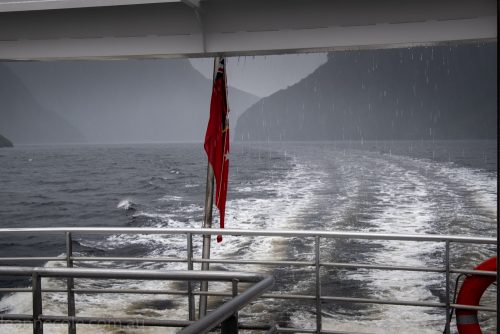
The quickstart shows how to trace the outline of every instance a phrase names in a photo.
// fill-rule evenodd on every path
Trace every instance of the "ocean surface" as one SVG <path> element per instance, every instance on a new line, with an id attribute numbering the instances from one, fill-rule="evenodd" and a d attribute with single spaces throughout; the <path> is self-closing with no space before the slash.
<path id="1" fill-rule="evenodd" d="M 247 229 L 286 229 L 329 230 L 392 233 L 441 234 L 496 237 L 497 221 L 497 141 L 348 141 L 342 142 L 233 144 L 230 157 L 230 178 L 225 227 Z M 130 145 L 23 146 L 0 150 L 0 227 L 200 227 L 202 222 L 207 161 L 201 144 L 136 144 Z M 361 269 L 322 269 L 322 295 L 353 297 L 444 302 L 444 278 L 442 274 Z M 361 304 L 325 303 L 322 308 L 324 329 L 380 333 L 442 333 L 446 317 L 442 309 Z M 430 243 L 345 240 L 323 242 L 321 249 L 322 261 L 425 266 L 443 266 L 444 244 Z M 185 298 L 157 295 L 77 295 L 77 315 L 148 317 L 187 319 Z M 76 256 L 175 256 L 185 253 L 185 240 L 182 236 L 111 235 L 101 237 L 77 236 L 74 245 Z M 227 236 L 221 244 L 213 244 L 212 257 L 238 259 L 280 259 L 313 260 L 314 239 L 248 238 Z M 275 321 L 284 326 L 315 328 L 314 302 L 274 301 L 265 300 L 254 303 L 243 312 L 242 320 Z M 65 256 L 64 238 L 35 235 L 28 237 L 0 237 L 1 256 Z M 250 266 L 212 265 L 214 269 L 242 269 L 272 272 L 276 277 L 275 291 L 314 294 L 314 272 L 308 269 L 285 266 L 277 268 Z M 453 245 L 451 258 L 453 267 L 470 268 L 497 253 L 495 246 L 467 246 Z M 1 294 L 0 313 L 30 314 L 32 297 L 26 293 Z M 76 287 L 183 288 L 172 283 L 119 281 L 103 282 L 79 280 Z M 185 269 L 185 264 L 121 263 L 108 261 L 103 263 L 83 262 L 77 266 L 171 269 Z M 96 327 L 81 325 L 79 333 L 169 333 L 165 329 Z M 44 294 L 44 309 L 47 314 L 65 314 L 65 294 Z M 495 314 L 480 312 L 484 333 L 496 333 Z M 31 333 L 29 325 L 0 324 L 0 332 Z M 29 280 L 1 279 L 1 287 L 29 287 Z M 483 299 L 484 303 L 493 303 L 497 288 L 490 287 Z M 65 333 L 66 326 L 46 325 L 47 333 Z M 44 287 L 64 288 L 64 281 L 46 280 Z M 64 266 L 64 262 L 34 263 L 28 265 Z M 195 256 L 199 256 L 201 239 L 195 239 Z"/>

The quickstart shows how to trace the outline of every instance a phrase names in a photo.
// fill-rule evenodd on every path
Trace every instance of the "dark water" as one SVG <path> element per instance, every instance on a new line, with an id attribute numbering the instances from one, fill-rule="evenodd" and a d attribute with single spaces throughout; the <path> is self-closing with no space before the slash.
<path id="1" fill-rule="evenodd" d="M 495 141 L 437 141 L 383 142 L 265 143 L 232 145 L 230 179 L 227 209 L 227 226 L 232 228 L 336 230 L 394 233 L 431 233 L 495 237 L 497 221 L 497 149 Z M 36 146 L 0 150 L 0 227 L 57 227 L 80 226 L 148 227 L 200 227 L 202 222 L 206 164 L 206 159 L 201 144 L 150 144 L 152 145 Z M 443 301 L 443 275 L 407 272 L 385 272 L 370 270 L 337 270 L 322 271 L 322 294 L 329 295 L 410 300 Z M 441 333 L 444 325 L 444 312 L 423 308 L 334 304 L 326 304 L 324 308 L 324 327 L 340 330 L 353 330 L 386 333 Z M 322 258 L 330 261 L 412 265 L 442 265 L 443 246 L 434 243 L 383 242 L 327 241 L 322 247 Z M 174 256 L 185 249 L 185 239 L 173 237 L 115 235 L 117 236 L 77 238 L 75 248 L 78 255 L 121 256 Z M 278 238 L 250 239 L 230 237 L 214 248 L 214 256 L 247 259 L 313 259 L 313 240 L 294 239 L 287 243 Z M 185 317 L 185 302 L 173 299 L 167 302 L 159 296 L 148 297 L 121 296 L 110 298 L 88 295 L 76 300 L 80 315 L 96 314 L 165 317 L 165 308 L 174 308 L 180 318 Z M 53 237 L 0 237 L 1 256 L 61 256 L 64 252 L 64 241 Z M 253 306 L 252 312 L 286 325 L 313 327 L 315 319 L 313 303 L 275 302 Z M 277 289 L 299 293 L 313 293 L 313 273 L 287 267 L 272 269 L 278 280 Z M 475 246 L 455 249 L 452 258 L 456 266 L 470 267 L 495 254 L 496 248 Z M 12 313 L 29 313 L 31 309 L 29 295 L 15 294 L 2 297 L 0 311 Z M 64 296 L 55 295 L 46 300 L 50 314 L 64 313 Z M 117 282 L 117 286 L 158 288 L 157 283 Z M 485 315 L 485 328 L 494 331 L 496 327 L 493 317 Z M 20 333 L 29 332 L 29 327 L 18 326 L 9 330 Z M 2 286 L 30 283 L 4 279 Z M 143 331 L 129 329 L 126 333 L 156 333 L 154 328 Z M 63 286 L 58 281 L 47 281 L 49 286 Z M 117 266 L 121 264 L 109 262 L 100 266 Z M 158 265 L 142 264 L 146 268 L 158 268 Z M 174 265 L 170 269 L 184 269 L 183 265 Z M 250 270 L 272 270 L 253 266 Z M 82 282 L 81 287 L 97 283 Z M 235 267 L 215 266 L 222 269 Z"/>

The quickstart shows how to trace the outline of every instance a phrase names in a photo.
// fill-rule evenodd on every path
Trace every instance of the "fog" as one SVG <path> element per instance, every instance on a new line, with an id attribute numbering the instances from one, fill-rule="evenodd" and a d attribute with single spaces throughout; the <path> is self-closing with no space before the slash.
<path id="1" fill-rule="evenodd" d="M 496 134 L 496 43 L 468 43 L 455 45 L 383 50 L 349 51 L 312 54 L 241 57 L 228 58 L 228 73 L 230 120 L 233 136 L 238 140 L 325 140 L 494 138 Z M 14 62 L 0 63 L 0 134 L 17 144 L 66 143 L 202 142 L 209 111 L 213 59 L 171 59 L 166 60 Z"/>

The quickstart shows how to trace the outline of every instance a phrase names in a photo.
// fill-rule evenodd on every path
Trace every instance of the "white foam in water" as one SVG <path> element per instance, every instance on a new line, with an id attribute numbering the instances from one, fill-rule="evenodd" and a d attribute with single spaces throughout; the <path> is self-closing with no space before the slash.
<path id="1" fill-rule="evenodd" d="M 448 168 L 444 168 L 440 171 L 442 174 L 447 176 L 452 180 L 462 185 L 466 189 L 473 192 L 476 203 L 485 210 L 489 211 L 493 217 L 497 217 L 497 178 L 477 170 L 466 168 L 457 168 L 452 169 Z"/>
<path id="2" fill-rule="evenodd" d="M 181 201 L 183 198 L 180 196 L 170 195 L 166 195 L 159 199 L 162 201 Z"/>
<path id="3" fill-rule="evenodd" d="M 487 210 L 496 207 L 496 188 L 491 177 L 476 171 L 464 168 L 458 168 L 449 164 L 443 164 L 403 157 L 392 156 L 380 159 L 376 158 L 369 165 L 361 166 L 358 161 L 359 173 L 368 175 L 374 171 L 379 177 L 377 197 L 373 203 L 380 206 L 371 222 L 377 226 L 370 231 L 386 233 L 406 233 L 410 234 L 433 233 L 434 224 L 443 221 L 449 221 L 451 217 L 464 209 L 463 198 L 457 193 L 460 189 L 448 182 L 450 178 L 476 193 L 476 197 Z M 437 333 L 443 330 L 445 322 L 445 312 L 434 309 L 419 307 L 405 307 L 385 305 L 377 305 L 375 315 L 355 318 L 332 314 L 324 319 L 324 329 L 378 333 Z M 369 283 L 372 294 L 367 298 L 402 300 L 413 300 L 433 302 L 439 302 L 438 298 L 431 293 L 430 286 L 442 286 L 444 277 L 440 274 L 402 271 L 391 271 L 359 270 L 353 273 L 347 274 L 349 278 Z M 432 254 L 444 245 L 427 242 L 423 243 L 390 241 L 383 242 L 373 241 L 375 243 L 384 245 L 384 249 L 372 253 L 373 264 L 394 264 L 412 266 L 442 266 L 442 260 L 433 258 Z M 436 179 L 435 175 L 444 176 L 443 180 Z"/>
<path id="4" fill-rule="evenodd" d="M 126 199 L 122 200 L 118 203 L 117 208 L 121 209 L 128 210 L 133 207 L 134 203 L 130 200 L 129 199 Z"/>
<path id="5" fill-rule="evenodd" d="M 282 180 L 273 182 L 267 181 L 260 185 L 252 187 L 244 187 L 240 191 L 253 193 L 268 192 L 275 192 L 276 196 L 260 199 L 253 198 L 232 200 L 228 202 L 226 214 L 228 220 L 234 228 L 251 229 L 260 228 L 287 229 L 291 228 L 291 223 L 296 216 L 303 210 L 308 208 L 314 197 L 314 190 L 321 185 L 323 172 L 315 170 L 311 170 L 308 166 L 300 162 L 294 158 L 291 163 L 295 167 L 288 171 L 286 175 Z"/>
<path id="6" fill-rule="evenodd" d="M 249 229 L 294 229 L 293 220 L 298 214 L 309 206 L 314 196 L 314 191 L 321 183 L 320 171 L 309 170 L 308 166 L 293 158 L 291 163 L 294 167 L 286 171 L 286 175 L 280 180 L 266 180 L 256 185 L 243 187 L 243 192 L 249 192 L 257 196 L 243 199 L 236 199 L 228 201 L 226 208 L 226 224 L 232 228 Z M 278 237 L 256 238 L 234 237 L 225 237 L 225 241 L 212 247 L 212 258 L 219 258 L 232 257 L 233 259 L 239 257 L 246 260 L 270 260 L 285 257 L 284 253 L 286 249 L 283 245 L 283 238 Z M 244 270 L 265 272 L 269 270 L 269 266 L 245 265 Z M 235 265 L 224 265 L 225 268 L 232 270 L 242 270 L 241 266 Z M 266 198 L 258 198 L 258 193 L 269 193 L 275 192 L 275 196 L 266 196 Z M 222 284 L 211 284 L 216 289 L 222 288 Z M 216 227 L 219 219 L 215 219 Z"/>
<path id="7" fill-rule="evenodd" d="M 413 174 L 383 160 L 369 161 L 363 156 L 361 164 L 358 158 L 354 160 L 355 168 L 350 169 L 347 165 L 340 169 L 348 180 L 363 178 L 371 173 L 380 173 L 381 181 L 377 184 L 381 187 L 378 191 L 379 198 L 375 199 L 373 204 L 382 205 L 383 209 L 370 223 L 377 225 L 376 232 L 416 233 L 416 229 L 422 232 L 428 222 L 432 220 L 432 213 L 423 181 Z M 365 296 L 369 298 L 410 299 L 415 296 L 424 300 L 432 297 L 426 286 L 430 278 L 410 272 L 403 272 L 379 271 L 375 272 L 355 271 L 348 274 L 349 279 L 371 282 L 371 289 L 377 296 Z M 410 333 L 409 328 L 401 328 L 401 321 L 408 323 L 411 319 L 418 318 L 426 322 L 435 321 L 436 317 L 427 315 L 419 310 L 407 309 L 402 312 L 400 308 L 377 306 L 379 315 L 376 319 L 364 318 L 358 323 L 351 318 L 342 314 L 326 316 L 323 329 L 352 331 L 356 330 L 373 332 L 374 328 L 380 327 L 380 333 Z M 396 242 L 385 242 L 385 250 L 375 252 L 373 263 L 390 264 L 397 260 L 402 261 L 407 265 L 423 266 L 423 262 L 419 260 L 420 250 L 423 254 L 429 249 L 415 248 L 408 248 L 408 244 Z M 300 327 L 314 328 L 314 317 L 306 317 L 300 312 L 296 312 L 292 318 L 295 326 Z M 348 197 L 357 195 L 357 190 L 360 186 L 358 181 L 348 185 L 350 192 L 346 198 L 338 198 L 345 203 L 336 216 L 344 215 L 344 211 L 352 202 Z M 426 333 L 420 329 L 414 333 Z M 349 162 L 349 158 L 343 162 Z M 391 326 L 387 323 L 392 321 Z"/>
<path id="8" fill-rule="evenodd" d="M 404 170 L 388 163 L 382 176 L 379 202 L 386 203 L 377 217 L 371 221 L 377 225 L 377 232 L 420 233 L 428 231 L 428 225 L 434 218 L 425 183 L 416 172 Z M 373 271 L 368 274 L 371 287 L 375 293 L 373 297 L 382 299 L 436 301 L 427 287 L 430 282 L 435 279 L 433 274 L 402 271 Z M 411 308 L 386 306 L 380 305 L 379 309 L 381 320 L 373 320 L 381 332 L 388 333 L 418 333 L 435 332 L 435 329 L 423 329 L 421 324 L 428 324 L 443 321 L 442 317 L 426 313 L 422 308 Z M 423 266 L 427 265 L 421 258 L 434 250 L 435 244 L 427 243 L 412 244 L 407 242 L 388 241 L 382 243 L 386 248 L 373 254 L 373 263 L 382 264 L 393 264 L 397 263 L 409 266 Z M 357 274 L 352 274 L 351 278 L 356 278 Z M 417 326 L 412 328 L 415 321 Z"/>

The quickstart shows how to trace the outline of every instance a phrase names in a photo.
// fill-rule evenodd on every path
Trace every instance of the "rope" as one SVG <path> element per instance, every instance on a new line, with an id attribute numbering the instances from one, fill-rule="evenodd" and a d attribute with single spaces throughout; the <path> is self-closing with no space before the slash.
<path id="1" fill-rule="evenodd" d="M 458 288 L 458 284 L 460 279 L 465 276 L 470 276 L 466 274 L 461 274 L 457 276 L 455 284 L 454 292 L 452 300 L 452 304 L 456 302 L 456 297 Z M 449 326 L 451 322 L 455 308 L 452 307 L 450 312 L 449 321 L 445 326 L 444 331 L 443 329 L 443 334 L 446 334 L 446 330 Z"/>

